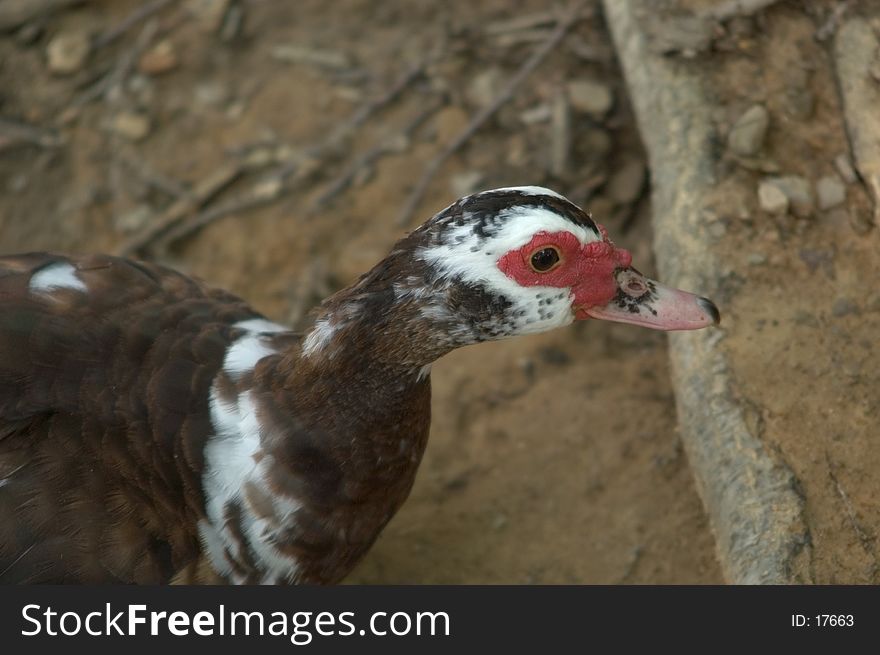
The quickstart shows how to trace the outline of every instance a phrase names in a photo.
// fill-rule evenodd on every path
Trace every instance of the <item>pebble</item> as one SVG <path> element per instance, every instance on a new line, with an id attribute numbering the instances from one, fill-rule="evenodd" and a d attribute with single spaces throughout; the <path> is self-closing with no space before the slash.
<path id="1" fill-rule="evenodd" d="M 846 153 L 841 153 L 834 159 L 834 164 L 839 174 L 847 184 L 854 184 L 857 180 L 857 175 L 851 162 L 849 155 Z"/>
<path id="2" fill-rule="evenodd" d="M 519 117 L 521 122 L 527 125 L 529 125 L 546 122 L 551 118 L 552 110 L 549 104 L 542 103 L 520 113 Z"/>
<path id="3" fill-rule="evenodd" d="M 594 118 L 601 119 L 609 112 L 613 104 L 613 93 L 608 85 L 594 80 L 584 79 L 570 81 L 567 86 L 568 97 L 575 110 L 588 114 Z"/>
<path id="4" fill-rule="evenodd" d="M 814 207 L 814 201 L 813 194 L 808 181 L 804 177 L 793 175 L 769 178 L 767 182 L 774 185 L 786 195 L 792 212 L 797 216 L 803 218 L 807 218 L 813 213 Z"/>
<path id="5" fill-rule="evenodd" d="M 484 108 L 490 105 L 495 99 L 502 89 L 505 83 L 505 77 L 501 70 L 496 67 L 492 67 L 485 70 L 476 75 L 467 86 L 466 95 L 469 102 L 480 108 Z"/>
<path id="6" fill-rule="evenodd" d="M 507 525 L 509 521 L 506 515 L 502 513 L 498 513 L 493 516 L 491 525 L 493 529 L 497 531 L 503 530 Z"/>
<path id="7" fill-rule="evenodd" d="M 141 141 L 149 135 L 151 128 L 150 119 L 146 116 L 137 112 L 123 111 L 114 118 L 112 125 L 112 131 L 121 136 L 132 141 Z"/>
<path id="8" fill-rule="evenodd" d="M 816 100 L 814 94 L 809 89 L 804 86 L 793 86 L 786 89 L 784 97 L 787 110 L 792 117 L 799 120 L 807 120 L 814 114 Z"/>
<path id="9" fill-rule="evenodd" d="M 850 299 L 845 297 L 841 297 L 834 301 L 832 308 L 832 315 L 837 318 L 853 314 L 858 314 L 860 310 L 857 304 Z"/>
<path id="10" fill-rule="evenodd" d="M 747 258 L 747 263 L 752 266 L 757 266 L 765 264 L 767 261 L 767 256 L 761 253 L 754 252 L 749 254 Z"/>
<path id="11" fill-rule="evenodd" d="M 771 214 L 778 215 L 784 214 L 788 211 L 789 205 L 789 200 L 783 191 L 774 184 L 768 181 L 763 181 L 759 184 L 758 191 L 758 195 L 759 205 L 762 210 Z"/>
<path id="12" fill-rule="evenodd" d="M 828 210 L 844 203 L 846 198 L 846 189 L 843 183 L 835 176 L 827 176 L 820 179 L 817 184 L 817 188 L 818 205 L 821 210 Z"/>
<path id="13" fill-rule="evenodd" d="M 86 32 L 78 31 L 74 32 L 63 32 L 55 36 L 49 43 L 46 50 L 47 64 L 49 71 L 56 75 L 71 75 L 79 71 L 86 62 L 91 49 L 90 38 Z"/>
<path id="14" fill-rule="evenodd" d="M 169 72 L 177 67 L 179 62 L 173 44 L 170 40 L 166 39 L 161 41 L 143 54 L 138 63 L 138 67 L 141 72 L 148 75 L 158 75 Z"/>
<path id="15" fill-rule="evenodd" d="M 141 204 L 116 216 L 114 220 L 114 224 L 117 231 L 127 234 L 137 232 L 150 222 L 154 214 L 152 208 L 147 204 Z"/>
<path id="16" fill-rule="evenodd" d="M 231 95 L 229 88 L 220 82 L 214 81 L 207 81 L 196 84 L 194 91 L 194 96 L 197 103 L 202 106 L 215 108 L 221 106 L 229 100 Z"/>
<path id="17" fill-rule="evenodd" d="M 632 159 L 626 163 L 611 176 L 607 188 L 609 197 L 619 204 L 628 204 L 634 202 L 639 196 L 644 186 L 646 175 L 646 165 L 641 159 Z"/>
<path id="18" fill-rule="evenodd" d="M 762 149 L 769 125 L 769 112 L 761 105 L 754 105 L 741 115 L 739 119 L 735 122 L 728 135 L 728 146 L 736 154 L 747 157 L 756 155 Z"/>
<path id="19" fill-rule="evenodd" d="M 815 328 L 821 327 L 818 321 L 810 312 L 804 310 L 800 310 L 794 315 L 793 319 L 796 324 L 800 326 Z"/>

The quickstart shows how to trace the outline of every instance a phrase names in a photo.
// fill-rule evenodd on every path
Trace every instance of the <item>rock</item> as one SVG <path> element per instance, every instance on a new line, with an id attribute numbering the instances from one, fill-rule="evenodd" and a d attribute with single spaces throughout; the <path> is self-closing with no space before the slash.
<path id="1" fill-rule="evenodd" d="M 849 315 L 861 313 L 860 312 L 858 305 L 850 299 L 845 297 L 841 297 L 834 301 L 832 308 L 832 315 L 838 318 Z"/>
<path id="2" fill-rule="evenodd" d="M 798 310 L 793 317 L 795 324 L 804 327 L 815 328 L 819 328 L 820 324 L 813 314 L 804 310 Z"/>
<path id="3" fill-rule="evenodd" d="M 500 92 L 505 82 L 505 76 L 499 68 L 493 67 L 485 70 L 476 75 L 467 86 L 466 92 L 466 96 L 469 102 L 480 108 L 484 108 L 490 105 L 495 99 Z"/>
<path id="4" fill-rule="evenodd" d="M 154 216 L 154 212 L 148 204 L 140 204 L 118 215 L 114 219 L 114 225 L 117 231 L 127 234 L 137 232 L 144 228 L 151 220 Z"/>
<path id="5" fill-rule="evenodd" d="M 46 50 L 47 65 L 50 72 L 60 76 L 73 74 L 81 70 L 89 55 L 91 47 L 90 36 L 85 32 L 79 31 L 63 32 L 55 36 L 49 43 Z"/>
<path id="6" fill-rule="evenodd" d="M 761 253 L 753 252 L 748 255 L 747 259 L 747 263 L 751 266 L 757 266 L 765 264 L 767 261 L 767 256 Z"/>
<path id="7" fill-rule="evenodd" d="M 194 97 L 196 102 L 203 107 L 210 108 L 217 108 L 229 101 L 231 94 L 229 88 L 219 81 L 206 81 L 196 84 L 194 91 Z"/>
<path id="8" fill-rule="evenodd" d="M 484 175 L 481 171 L 467 171 L 453 175 L 450 181 L 450 187 L 453 197 L 462 197 L 473 193 L 478 190 L 484 179 Z"/>
<path id="9" fill-rule="evenodd" d="M 834 163 L 835 167 L 840 175 L 847 184 L 854 184 L 857 180 L 857 175 L 854 169 L 849 156 L 847 153 L 841 153 L 835 158 Z"/>
<path id="10" fill-rule="evenodd" d="M 792 212 L 797 216 L 803 218 L 809 217 L 813 213 L 814 207 L 814 201 L 813 194 L 808 181 L 800 176 L 790 175 L 770 178 L 766 181 L 774 185 L 786 195 Z"/>
<path id="11" fill-rule="evenodd" d="M 274 47 L 271 52 L 272 58 L 289 63 L 311 65 L 332 70 L 346 70 L 353 67 L 353 60 L 344 52 L 335 50 L 319 49 L 296 44 L 282 44 Z"/>
<path id="12" fill-rule="evenodd" d="M 141 57 L 138 63 L 138 67 L 141 72 L 148 75 L 158 75 L 169 72 L 177 67 L 178 63 L 178 59 L 173 44 L 170 40 L 166 39 L 161 41 L 144 53 Z"/>
<path id="13" fill-rule="evenodd" d="M 769 125 L 769 112 L 761 105 L 754 105 L 741 115 L 739 119 L 735 122 L 728 135 L 728 146 L 735 154 L 748 157 L 756 155 L 762 149 Z"/>
<path id="14" fill-rule="evenodd" d="M 639 159 L 633 159 L 626 163 L 612 175 L 607 186 L 608 196 L 618 204 L 628 204 L 633 202 L 639 197 L 644 186 L 646 175 L 645 163 Z"/>
<path id="15" fill-rule="evenodd" d="M 587 79 L 571 80 L 567 86 L 568 97 L 573 108 L 577 111 L 585 113 L 597 119 L 603 118 L 613 106 L 613 94 L 609 86 L 597 81 Z"/>
<path id="16" fill-rule="evenodd" d="M 519 114 L 519 118 L 522 123 L 529 125 L 546 122 L 551 118 L 552 110 L 549 104 L 542 103 L 524 111 Z"/>
<path id="17" fill-rule="evenodd" d="M 795 86 L 786 90 L 785 95 L 787 109 L 789 114 L 794 118 L 798 120 L 808 120 L 814 113 L 816 99 L 812 91 L 805 87 Z"/>
<path id="18" fill-rule="evenodd" d="M 846 198 L 846 189 L 843 183 L 835 176 L 827 176 L 820 179 L 817 184 L 817 188 L 818 205 L 821 210 L 828 210 L 844 203 Z"/>
<path id="19" fill-rule="evenodd" d="M 140 141 L 147 137 L 150 133 L 151 127 L 150 119 L 146 116 L 140 113 L 129 111 L 123 111 L 114 118 L 111 128 L 113 132 L 131 141 Z"/>
<path id="20" fill-rule="evenodd" d="M 815 107 L 815 96 L 809 88 L 810 77 L 809 72 L 806 68 L 795 66 L 787 72 L 786 87 L 782 95 L 781 102 L 783 110 L 792 117 L 799 120 L 807 120 L 813 115 Z"/>
<path id="21" fill-rule="evenodd" d="M 764 181 L 759 184 L 758 191 L 758 199 L 761 210 L 774 215 L 781 215 L 787 213 L 789 206 L 789 199 L 780 188 L 768 181 Z"/>

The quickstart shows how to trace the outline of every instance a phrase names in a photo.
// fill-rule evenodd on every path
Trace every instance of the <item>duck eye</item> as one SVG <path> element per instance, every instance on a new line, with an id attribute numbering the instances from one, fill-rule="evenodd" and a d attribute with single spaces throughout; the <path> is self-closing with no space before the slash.
<path id="1" fill-rule="evenodd" d="M 543 273 L 552 270 L 560 261 L 560 255 L 558 250 L 554 247 L 544 247 L 533 252 L 530 258 L 530 264 L 533 270 Z"/>

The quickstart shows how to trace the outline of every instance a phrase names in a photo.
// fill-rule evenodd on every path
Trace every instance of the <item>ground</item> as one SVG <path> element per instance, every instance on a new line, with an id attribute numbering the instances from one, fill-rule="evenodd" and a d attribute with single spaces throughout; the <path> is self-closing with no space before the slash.
<path id="1" fill-rule="evenodd" d="M 584 18 L 498 111 L 439 169 L 410 219 L 398 218 L 426 166 L 502 88 L 553 29 L 553 11 L 566 7 L 535 0 L 426 3 L 343 0 L 172 2 L 118 30 L 141 2 L 96 0 L 34 18 L 0 36 L 0 250 L 120 251 L 163 217 L 180 217 L 184 226 L 207 214 L 207 225 L 169 243 L 152 240 L 136 254 L 175 266 L 243 296 L 271 319 L 295 323 L 310 306 L 378 261 L 404 231 L 470 190 L 519 184 L 546 184 L 584 205 L 634 257 L 639 269 L 653 274 L 649 205 L 642 150 L 599 6 L 588 3 Z M 710 528 L 679 441 L 664 335 L 635 328 L 591 321 L 549 334 L 474 347 L 451 354 L 433 367 L 433 432 L 412 496 L 349 581 L 353 583 L 722 583 Z M 61 35 L 75 42 L 85 33 L 92 50 L 81 62 L 71 53 L 52 63 L 47 54 Z M 351 117 L 412 68 L 418 73 L 387 103 L 354 123 Z M 245 197 L 240 209 L 209 214 Z M 222 180 L 214 194 L 206 191 L 211 178 Z M 335 184 L 350 168 L 351 184 Z"/>

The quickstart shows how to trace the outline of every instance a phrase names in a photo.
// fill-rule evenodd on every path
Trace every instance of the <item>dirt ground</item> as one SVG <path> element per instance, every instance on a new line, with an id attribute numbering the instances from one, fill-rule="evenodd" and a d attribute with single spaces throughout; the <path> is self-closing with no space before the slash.
<path id="1" fill-rule="evenodd" d="M 880 291 L 876 285 L 880 261 L 880 235 L 872 223 L 872 204 L 864 186 L 854 179 L 845 185 L 846 200 L 831 208 L 822 207 L 819 197 L 812 211 L 803 217 L 770 215 L 759 207 L 755 186 L 769 175 L 728 160 L 721 166 L 716 201 L 718 224 L 723 226 L 730 273 L 724 283 L 728 316 L 722 346 L 729 356 L 738 392 L 760 435 L 775 457 L 793 471 L 803 500 L 810 545 L 809 575 L 815 583 L 880 584 L 880 563 L 877 540 L 880 529 L 878 423 L 880 416 L 880 370 L 876 348 L 880 325 Z M 776 168 L 770 175 L 798 175 L 813 182 L 825 177 L 844 181 L 834 160 L 841 155 L 849 160 L 850 148 L 834 72 L 832 40 L 815 38 L 827 19 L 829 3 L 786 4 L 770 10 L 738 36 L 738 46 L 713 58 L 711 80 L 729 114 L 718 119 L 727 126 L 748 106 L 761 102 L 770 111 L 771 123 L 760 166 Z M 849 15 L 873 20 L 880 40 L 880 6 L 867 2 L 852 4 Z"/>
<path id="2" fill-rule="evenodd" d="M 410 222 L 402 226 L 397 217 L 425 167 L 494 96 L 552 30 L 556 2 L 496 0 L 425 3 L 342 0 L 174 2 L 118 31 L 132 11 L 149 3 L 97 0 L 26 21 L 0 34 L 0 250 L 118 251 L 169 214 L 188 224 L 218 208 L 234 208 L 169 245 L 153 241 L 138 254 L 170 264 L 239 294 L 272 319 L 294 323 L 322 296 L 352 280 L 379 259 L 405 230 L 470 190 L 518 184 L 546 184 L 590 208 L 646 273 L 653 273 L 645 160 L 598 6 L 594 6 L 507 103 L 439 170 Z M 435 365 L 432 437 L 411 498 L 349 581 L 382 583 L 722 583 L 712 536 L 679 441 L 664 336 L 629 326 L 589 323 L 544 335 L 469 348 L 452 354 Z M 767 278 L 811 276 L 830 286 L 825 266 L 808 273 L 797 253 L 786 253 Z M 351 117 L 427 57 L 398 95 L 357 124 Z M 737 308 L 740 323 L 763 320 L 767 337 L 795 346 L 776 330 L 770 302 L 757 308 Z M 49 55 L 61 35 L 74 42 L 91 40 L 88 57 Z M 768 422 L 793 411 L 787 396 L 809 392 L 803 381 L 777 397 Z M 858 340 L 850 353 L 829 352 L 801 375 L 822 374 L 837 356 L 856 356 Z M 797 324 L 805 345 L 815 327 Z M 205 192 L 209 179 L 218 180 L 216 193 Z M 810 406 L 827 412 L 818 395 Z M 851 436 L 828 434 L 841 445 Z M 350 185 L 335 183 L 350 170 Z"/>

